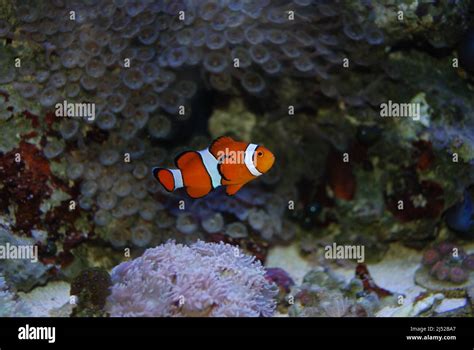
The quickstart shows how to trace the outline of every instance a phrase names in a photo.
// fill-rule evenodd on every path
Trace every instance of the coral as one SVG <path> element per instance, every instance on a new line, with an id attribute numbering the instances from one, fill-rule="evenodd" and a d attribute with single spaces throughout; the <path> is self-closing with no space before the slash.
<path id="1" fill-rule="evenodd" d="M 211 236 L 218 234 L 223 234 L 231 239 L 245 239 L 255 237 L 270 242 L 290 241 L 295 235 L 295 227 L 290 221 L 281 217 L 286 209 L 286 204 L 281 196 L 277 194 L 270 194 L 256 186 L 250 185 L 243 188 L 233 197 L 228 197 L 222 189 L 217 189 L 204 198 L 192 201 L 184 196 L 177 194 L 170 198 L 165 204 L 165 208 L 169 208 L 171 214 L 177 218 L 176 223 L 177 230 L 182 233 L 189 234 L 195 233 L 200 226 L 204 235 Z M 184 201 L 186 209 L 179 209 L 179 201 Z"/>
<path id="2" fill-rule="evenodd" d="M 74 305 L 69 295 L 70 284 L 64 281 L 56 281 L 49 281 L 45 286 L 40 286 L 27 293 L 20 293 L 20 298 L 31 311 L 31 315 L 34 317 L 70 317 Z"/>
<path id="3" fill-rule="evenodd" d="M 278 286 L 279 291 L 277 297 L 278 311 L 282 311 L 286 313 L 287 311 L 285 308 L 288 306 L 287 297 L 295 283 L 294 281 L 286 271 L 281 268 L 273 267 L 267 267 L 265 277 L 270 281 L 274 283 Z"/>
<path id="4" fill-rule="evenodd" d="M 140 258 L 120 264 L 113 269 L 111 294 L 108 300 L 108 310 L 111 316 L 216 316 L 271 316 L 275 309 L 276 286 L 265 279 L 265 272 L 261 264 L 253 257 L 245 255 L 237 248 L 227 244 L 206 243 L 199 241 L 189 246 L 185 246 L 171 241 L 160 246 L 147 250 Z"/>
<path id="5" fill-rule="evenodd" d="M 10 284 L 20 291 L 28 291 L 36 285 L 43 284 L 48 280 L 48 272 L 50 266 L 45 265 L 40 261 L 34 261 L 27 259 L 5 259 L 0 262 L 0 272 L 8 282 Z M 31 247 L 36 245 L 36 243 L 33 239 L 25 237 L 19 237 L 12 233 L 10 227 L 6 224 L 2 223 L 0 227 L 0 244 L 4 247 L 5 251 L 10 246 L 18 247 L 25 246 Z"/>
<path id="6" fill-rule="evenodd" d="M 388 295 L 380 295 L 374 290 L 367 288 L 360 279 L 354 278 L 347 284 L 336 276 L 329 270 L 314 269 L 306 274 L 301 285 L 292 290 L 295 300 L 289 311 L 290 316 L 307 317 L 360 317 L 373 316 L 377 310 L 385 304 L 394 303 L 390 298 L 384 298 Z"/>
<path id="7" fill-rule="evenodd" d="M 373 10 L 369 5 L 347 10 L 337 4 L 291 1 L 274 4 L 269 1 L 253 2 L 178 1 L 148 2 L 135 6 L 135 2 L 98 1 L 83 3 L 71 1 L 47 3 L 27 2 L 13 5 L 9 12 L 12 21 L 0 31 L 0 36 L 12 41 L 14 45 L 6 45 L 5 63 L 17 55 L 17 47 L 22 47 L 23 67 L 17 72 L 4 65 L 3 84 L 13 84 L 26 103 L 37 106 L 37 122 L 42 129 L 41 149 L 46 159 L 53 165 L 64 155 L 65 173 L 58 174 L 62 181 L 79 186 L 79 192 L 72 197 L 87 214 L 93 216 L 96 227 L 81 233 L 87 237 L 92 229 L 98 237 L 118 247 L 131 243 L 136 247 L 151 246 L 147 239 L 132 239 L 131 234 L 133 226 L 148 227 L 153 234 L 158 218 L 167 217 L 167 225 L 180 231 L 168 214 L 158 213 L 167 201 L 167 194 L 161 192 L 150 173 L 143 170 L 159 164 L 167 166 L 185 143 L 198 143 L 197 137 L 192 138 L 181 127 L 185 121 L 197 126 L 196 118 L 207 119 L 211 113 L 202 101 L 207 89 L 234 95 L 269 97 L 268 93 L 290 93 L 278 86 L 288 77 L 314 79 L 318 83 L 337 73 L 342 57 L 351 56 L 355 46 L 366 52 L 382 51 L 383 36 L 366 15 Z M 213 134 L 229 130 L 250 139 L 257 117 L 236 99 L 227 109 L 215 111 L 209 122 L 209 132 Z M 64 100 L 71 102 L 94 102 L 96 109 L 96 119 L 91 121 L 50 117 L 53 107 Z M 294 230 L 273 214 L 264 215 L 264 220 L 272 226 L 266 230 L 256 229 L 266 241 L 291 239 Z M 361 24 L 365 30 L 359 35 L 337 29 L 353 27 Z M 265 181 L 279 183 L 280 175 L 275 171 Z M 130 154 L 130 163 L 124 163 L 124 153 Z M 184 140 L 178 147 L 169 140 Z M 177 113 L 180 106 L 186 108 L 184 115 Z M 179 14 L 182 9 L 185 14 L 181 21 Z M 288 12 L 290 8 L 294 11 L 294 18 Z"/>
<path id="8" fill-rule="evenodd" d="M 26 306 L 22 301 L 18 301 L 16 296 L 10 290 L 7 285 L 4 277 L 0 274 L 0 317 L 26 317 L 31 316 L 30 310 Z"/>
<path id="9" fill-rule="evenodd" d="M 455 7 L 451 1 L 428 2 L 424 2 L 409 0 L 396 1 L 398 2 L 382 1 L 378 1 L 373 3 L 376 20 L 375 23 L 387 33 L 391 40 L 396 41 L 411 39 L 427 41 L 432 47 L 439 48 L 449 46 L 459 34 L 468 19 L 465 13 L 468 13 L 469 1 L 456 1 Z"/>
<path id="10" fill-rule="evenodd" d="M 47 184 L 50 174 L 50 170 L 48 162 L 39 154 L 41 150 L 29 143 L 21 142 L 19 147 L 1 156 L 0 157 L 0 173 L 4 181 L 4 185 L 1 190 L 0 200 L 2 208 L 13 210 L 13 214 L 16 219 L 16 227 L 21 230 L 27 231 L 39 223 L 41 214 L 40 210 L 41 202 L 51 194 L 51 188 Z M 21 154 L 21 161 L 17 163 L 17 155 Z M 11 206 L 14 201 L 16 206 Z"/>
<path id="11" fill-rule="evenodd" d="M 472 5 L 469 0 L 418 1 L 414 0 L 347 1 L 337 0 L 166 0 L 148 1 L 120 0 L 0 1 L 0 127 L 4 134 L 0 142 L 0 209 L 10 217 L 13 225 L 0 231 L 6 241 L 38 243 L 41 262 L 33 266 L 10 261 L 0 264 L 0 270 L 12 287 L 26 291 L 47 280 L 46 270 L 59 279 L 72 279 L 79 275 L 73 290 L 82 296 L 76 315 L 101 315 L 105 293 L 93 301 L 84 280 L 97 278 L 106 285 L 106 276 L 90 267 L 110 268 L 123 258 L 123 249 L 130 249 L 132 258 L 170 239 L 192 247 L 162 246 L 200 256 L 192 243 L 199 239 L 234 244 L 263 263 L 270 247 L 300 239 L 300 249 L 314 259 L 315 249 L 327 241 L 365 246 L 366 260 L 381 261 L 390 241 L 423 250 L 443 234 L 472 240 L 472 195 L 474 152 L 472 81 Z M 172 166 L 176 155 L 187 149 L 197 150 L 207 147 L 214 138 L 227 133 L 274 149 L 278 161 L 270 172 L 229 198 L 220 189 L 199 200 L 190 200 L 183 192 L 167 193 L 162 190 L 149 171 L 154 166 Z M 318 273 L 310 273 L 297 303 L 304 304 L 306 294 L 317 301 L 292 307 L 295 314 L 336 316 L 371 315 L 388 293 L 373 283 L 368 272 L 360 266 L 351 286 L 364 296 L 357 296 L 346 286 L 326 280 Z M 443 288 L 461 288 L 470 281 L 471 255 L 456 263 L 433 247 L 425 255 L 424 277 L 433 283 L 444 282 Z M 162 315 L 207 315 L 216 312 L 238 313 L 207 306 L 196 308 L 195 296 L 186 296 L 181 306 L 179 298 L 162 293 L 149 303 Z M 419 121 L 406 118 L 382 118 L 378 108 L 387 101 L 417 103 L 421 108 Z M 95 116 L 71 118 L 55 115 L 56 103 L 89 103 L 95 106 Z M 269 270 L 266 277 L 276 281 L 286 293 L 292 280 L 280 270 Z M 146 255 L 122 266 L 146 265 Z M 111 289 L 125 293 L 118 283 Z M 20 56 L 21 66 L 11 64 Z M 69 304 L 57 313 L 69 312 Z M 244 313 L 260 314 L 256 309 Z M 129 311 L 138 315 L 144 310 Z"/>
<path id="12" fill-rule="evenodd" d="M 286 271 L 280 268 L 267 268 L 266 274 L 266 278 L 271 281 L 277 284 L 281 291 L 286 292 L 284 293 L 289 293 L 292 286 L 295 284 L 293 280 Z"/>
<path id="13" fill-rule="evenodd" d="M 20 140 L 21 135 L 25 135 L 32 131 L 31 121 L 25 118 L 17 118 L 12 116 L 11 119 L 3 120 L 0 121 L 0 125 L 5 135 L 0 142 L 0 150 L 2 153 L 6 153 L 14 149 L 18 144 Z"/>
<path id="14" fill-rule="evenodd" d="M 52 167 L 61 160 L 66 170 L 57 176 L 80 190 L 72 195 L 87 218 L 91 216 L 95 225 L 79 234 L 86 239 L 93 234 L 116 247 L 132 246 L 142 248 L 154 245 L 156 236 L 169 236 L 161 230 L 165 227 L 196 240 L 203 232 L 248 236 L 256 232 L 263 240 L 271 242 L 287 241 L 295 237 L 295 227 L 279 217 L 285 205 L 275 204 L 276 214 L 259 205 L 249 205 L 241 212 L 242 204 L 229 201 L 203 214 L 192 212 L 193 216 L 178 216 L 169 205 L 170 195 L 161 191 L 147 169 L 157 165 L 169 165 L 176 154 L 183 149 L 207 144 L 211 141 L 203 135 L 209 130 L 214 137 L 228 131 L 239 134 L 245 139 L 269 142 L 283 153 L 277 167 L 261 181 L 258 188 L 278 190 L 275 202 L 287 202 L 288 194 L 309 168 L 317 169 L 311 176 L 318 182 L 322 170 L 327 169 L 328 184 L 336 198 L 352 200 L 360 187 L 355 166 L 333 161 L 351 144 L 350 134 L 356 132 L 346 113 L 335 114 L 334 108 L 323 111 L 319 104 L 330 99 L 341 101 L 364 120 L 370 117 L 360 113 L 363 106 L 379 104 L 381 85 L 387 84 L 387 95 L 391 95 L 397 86 L 385 78 L 409 79 L 406 75 L 394 76 L 410 58 L 393 53 L 384 65 L 373 64 L 384 54 L 384 44 L 402 40 L 399 32 L 390 31 L 394 8 L 390 2 L 351 4 L 307 1 L 257 2 L 147 2 L 135 7 L 133 2 L 114 2 L 100 1 L 84 3 L 67 2 L 15 5 L 9 12 L 14 19 L 0 34 L 13 40 L 14 45 L 6 45 L 5 60 L 13 58 L 18 46 L 36 60 L 24 63 L 21 72 L 9 71 L 4 74 L 6 87 L 15 84 L 16 90 L 29 105 L 41 105 L 38 122 L 47 134 L 40 148 Z M 410 32 L 428 40 L 426 24 L 431 25 L 445 4 L 423 7 L 404 4 L 401 8 L 405 13 Z M 97 115 L 93 121 L 46 118 L 56 103 L 66 99 L 70 102 L 95 102 Z M 277 120 L 290 101 L 298 114 L 307 107 L 319 110 L 316 116 Z M 463 22 L 464 1 L 459 7 L 443 12 L 440 23 Z M 228 96 L 212 110 L 208 105 L 206 90 L 233 97 L 227 106 Z M 354 66 L 350 77 L 340 66 L 346 56 Z M 326 160 L 328 146 L 313 137 L 313 131 L 333 145 Z M 314 214 L 306 213 L 307 227 L 315 228 Z M 237 220 L 246 220 L 246 229 L 234 224 L 234 212 L 238 214 Z M 302 157 L 300 141 L 310 144 Z M 402 96 L 412 98 L 420 92 L 409 91 Z M 337 168 L 321 166 L 321 162 L 341 165 Z M 75 10 L 76 20 L 69 19 L 69 10 Z M 184 116 L 178 113 L 178 106 L 185 106 Z M 290 20 L 288 10 L 294 10 L 295 18 Z M 123 162 L 126 153 L 130 155 L 130 162 Z M 235 67 L 234 58 L 239 58 L 239 68 Z M 182 21 L 178 15 L 182 9 L 185 13 Z M 357 68 L 371 69 L 365 74 Z M 200 227 L 188 224 L 193 219 Z M 196 131 L 193 136 L 183 128 Z M 130 58 L 130 68 L 123 65 Z M 300 199 L 291 193 L 293 202 Z M 363 140 L 364 130 L 357 136 Z M 309 94 L 316 98 L 303 98 Z"/>
<path id="15" fill-rule="evenodd" d="M 359 304 L 355 304 L 341 294 L 343 293 L 324 291 L 319 291 L 317 294 L 317 299 L 318 307 L 305 306 L 304 312 L 297 316 L 308 317 L 364 317 L 369 315 L 364 308 Z"/>
<path id="16" fill-rule="evenodd" d="M 468 254 L 459 246 L 453 243 L 446 241 L 434 245 L 434 246 L 424 251 L 422 262 L 424 269 L 420 270 L 420 273 L 428 271 L 432 279 L 454 285 L 461 285 L 473 282 L 468 282 L 468 279 L 472 281 L 471 277 L 474 266 L 474 254 Z M 418 280 L 421 281 L 420 277 Z"/>
<path id="17" fill-rule="evenodd" d="M 390 54 L 384 66 L 385 72 L 398 82 L 402 82 L 411 87 L 404 92 L 413 94 L 417 91 L 423 91 L 430 109 L 429 125 L 423 128 L 421 123 L 416 123 L 420 128 L 417 134 L 425 130 L 428 137 L 432 142 L 435 150 L 445 150 L 451 155 L 455 152 L 459 154 L 460 161 L 468 163 L 473 159 L 472 144 L 472 120 L 469 116 L 474 107 L 471 96 L 473 90 L 465 79 L 460 79 L 458 70 L 451 68 L 453 64 L 451 58 L 436 59 L 423 52 L 410 51 L 405 53 L 397 52 Z"/>
<path id="18" fill-rule="evenodd" d="M 79 275 L 75 278 L 71 284 L 70 294 L 77 297 L 77 305 L 72 315 L 79 316 L 103 316 L 103 310 L 105 306 L 107 297 L 109 296 L 111 283 L 110 275 L 105 270 L 98 268 L 92 268 L 81 271 Z"/>
<path id="19" fill-rule="evenodd" d="M 440 305 L 445 299 L 445 296 L 441 293 L 426 293 L 424 292 L 419 295 L 416 298 L 413 302 L 407 303 L 400 307 L 394 308 L 395 307 L 390 307 L 380 312 L 380 316 L 385 317 L 389 316 L 394 317 L 431 317 L 437 315 L 436 311 Z"/>
<path id="20" fill-rule="evenodd" d="M 251 142 L 252 140 L 251 135 L 256 123 L 256 116 L 247 110 L 244 105 L 242 100 L 235 99 L 230 102 L 232 103 L 223 110 L 217 109 L 214 111 L 209 120 L 209 131 L 212 136 L 216 138 L 222 135 L 231 135 L 240 140 Z M 240 118 L 234 118 L 237 114 Z"/>
<path id="21" fill-rule="evenodd" d="M 439 184 L 429 181 L 422 181 L 418 183 L 413 180 L 414 174 L 407 174 L 398 181 L 394 181 L 391 188 L 387 190 L 386 195 L 387 206 L 391 213 L 401 221 L 412 221 L 421 218 L 437 219 L 444 208 L 443 190 Z M 404 206 L 402 210 L 398 209 L 399 200 L 403 201 Z"/>

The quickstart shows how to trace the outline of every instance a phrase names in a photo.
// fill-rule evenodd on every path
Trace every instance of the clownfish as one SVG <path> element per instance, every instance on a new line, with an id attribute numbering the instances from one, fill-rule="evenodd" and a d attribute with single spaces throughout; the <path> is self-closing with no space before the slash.
<path id="1" fill-rule="evenodd" d="M 227 195 L 233 195 L 250 181 L 269 171 L 275 162 L 275 157 L 268 149 L 263 146 L 255 144 L 235 141 L 231 137 L 223 136 L 213 141 L 209 147 L 200 151 L 185 151 L 176 157 L 175 162 L 177 169 L 171 169 L 156 167 L 152 169 L 153 175 L 167 191 L 171 192 L 182 187 L 191 198 L 199 198 L 205 196 L 214 189 L 220 186 L 225 186 Z"/>

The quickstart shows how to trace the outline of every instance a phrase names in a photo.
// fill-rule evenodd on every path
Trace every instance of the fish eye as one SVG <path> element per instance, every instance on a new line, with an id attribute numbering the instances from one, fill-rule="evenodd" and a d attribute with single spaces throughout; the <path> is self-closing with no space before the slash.
<path id="1" fill-rule="evenodd" d="M 258 157 L 262 157 L 263 156 L 263 152 L 262 151 L 258 151 L 257 154 Z"/>

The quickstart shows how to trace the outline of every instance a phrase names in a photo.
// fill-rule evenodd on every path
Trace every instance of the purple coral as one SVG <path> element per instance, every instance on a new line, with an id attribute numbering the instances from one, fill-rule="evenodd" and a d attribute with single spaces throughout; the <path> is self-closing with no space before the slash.
<path id="1" fill-rule="evenodd" d="M 267 279 L 276 283 L 280 290 L 284 291 L 285 293 L 289 293 L 291 289 L 291 287 L 295 284 L 293 280 L 288 273 L 284 270 L 280 268 L 274 267 L 276 268 L 267 268 L 266 275 Z"/>
<path id="2" fill-rule="evenodd" d="M 474 254 L 466 254 L 461 248 L 450 242 L 445 241 L 439 243 L 425 251 L 423 255 L 422 264 L 430 269 L 430 274 L 439 281 L 448 281 L 459 284 L 466 282 L 469 278 L 469 273 L 474 267 Z"/>
<path id="3" fill-rule="evenodd" d="M 146 250 L 143 256 L 115 267 L 112 272 L 112 280 L 113 284 L 108 302 L 108 310 L 113 317 L 139 316 L 152 317 L 185 316 L 234 317 L 238 316 L 245 317 L 272 316 L 276 307 L 275 297 L 278 292 L 276 285 L 265 278 L 265 271 L 261 263 L 251 256 L 243 254 L 238 248 L 228 244 L 207 243 L 200 241 L 188 246 L 170 241 L 155 248 Z"/>

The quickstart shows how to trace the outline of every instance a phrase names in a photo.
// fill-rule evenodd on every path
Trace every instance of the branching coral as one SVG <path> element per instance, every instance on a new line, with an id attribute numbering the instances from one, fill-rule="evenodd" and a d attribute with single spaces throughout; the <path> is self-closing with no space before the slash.
<path id="1" fill-rule="evenodd" d="M 264 268 L 255 258 L 244 254 L 238 249 L 228 244 L 206 243 L 199 241 L 190 246 L 186 246 L 170 242 L 148 250 L 140 257 L 134 260 L 122 263 L 113 269 L 111 294 L 108 300 L 108 310 L 112 316 L 243 316 L 251 317 L 270 316 L 274 313 L 276 305 L 274 299 L 278 292 L 277 286 L 266 279 Z"/>

